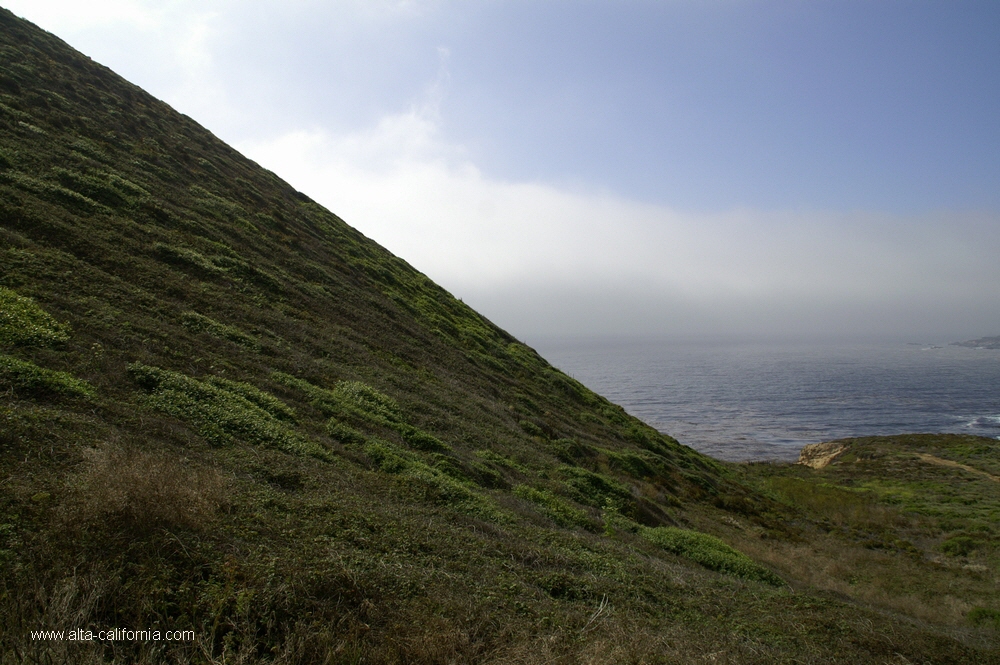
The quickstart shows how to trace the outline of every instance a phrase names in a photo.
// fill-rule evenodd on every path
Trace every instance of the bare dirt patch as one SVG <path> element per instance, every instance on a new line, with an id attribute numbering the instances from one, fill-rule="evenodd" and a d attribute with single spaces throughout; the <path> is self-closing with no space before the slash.
<path id="1" fill-rule="evenodd" d="M 987 478 L 995 482 L 1000 482 L 1000 477 L 990 474 L 986 472 L 967 465 L 937 457 L 926 453 L 915 453 L 917 457 L 926 462 L 937 465 L 961 469 Z"/>

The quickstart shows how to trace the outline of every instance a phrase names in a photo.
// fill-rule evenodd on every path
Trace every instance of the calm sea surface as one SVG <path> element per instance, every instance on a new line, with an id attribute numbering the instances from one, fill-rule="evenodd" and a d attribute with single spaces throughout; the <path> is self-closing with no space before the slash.
<path id="1" fill-rule="evenodd" d="M 729 343 L 604 340 L 546 340 L 532 344 L 549 362 L 659 430 L 700 451 L 727 460 L 770 459 L 795 460 L 802 445 L 844 437 L 915 432 L 969 433 L 1000 438 L 1000 351 L 907 343 Z"/>

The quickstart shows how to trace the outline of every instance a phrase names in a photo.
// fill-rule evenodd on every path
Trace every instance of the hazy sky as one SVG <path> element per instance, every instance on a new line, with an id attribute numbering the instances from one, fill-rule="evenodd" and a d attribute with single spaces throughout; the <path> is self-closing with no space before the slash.
<path id="1" fill-rule="evenodd" d="M 891 335 L 923 342 L 1000 334 L 1000 2 L 939 1 L 543 0 L 278 1 L 0 0 L 0 4 L 38 24 L 193 118 L 321 203 L 522 339 L 554 334 L 770 335 Z"/>

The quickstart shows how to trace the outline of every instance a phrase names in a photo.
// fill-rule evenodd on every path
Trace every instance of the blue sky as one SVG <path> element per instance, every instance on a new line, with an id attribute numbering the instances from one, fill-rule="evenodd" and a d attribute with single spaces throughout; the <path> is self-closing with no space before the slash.
<path id="1" fill-rule="evenodd" d="M 808 1 L 418 1 L 140 1 L 0 0 L 4 6 L 42 26 L 195 119 L 323 204 L 519 336 L 601 334 L 761 336 L 793 333 L 945 338 L 1000 334 L 996 249 L 1000 244 L 1000 4 L 994 2 Z"/>

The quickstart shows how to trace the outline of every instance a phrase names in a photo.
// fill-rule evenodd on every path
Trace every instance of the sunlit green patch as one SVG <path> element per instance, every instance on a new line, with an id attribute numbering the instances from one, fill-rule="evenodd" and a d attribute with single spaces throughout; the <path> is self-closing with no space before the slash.
<path id="1" fill-rule="evenodd" d="M 539 489 L 522 484 L 514 487 L 513 491 L 515 495 L 540 507 L 545 515 L 561 526 L 566 527 L 578 526 L 588 528 L 593 528 L 594 524 L 585 511 L 573 506 L 567 501 L 547 490 Z"/>
<path id="2" fill-rule="evenodd" d="M 457 467 L 453 460 L 443 460 L 443 456 L 438 456 L 434 466 L 427 464 L 414 453 L 396 447 L 387 441 L 374 439 L 364 446 L 365 452 L 381 471 L 398 476 L 406 491 L 422 501 L 451 507 L 461 512 L 494 522 L 504 522 L 510 519 L 495 506 L 491 500 L 474 490 L 471 482 L 455 473 Z"/>
<path id="3" fill-rule="evenodd" d="M 67 342 L 69 338 L 70 329 L 68 325 L 60 323 L 40 307 L 30 298 L 21 296 L 11 290 L 0 287 L 0 345 L 45 347 Z"/>
<path id="4" fill-rule="evenodd" d="M 559 470 L 565 484 L 575 500 L 583 504 L 601 508 L 609 504 L 624 505 L 632 501 L 632 495 L 628 488 L 621 483 L 605 476 L 579 467 L 563 466 Z"/>
<path id="5" fill-rule="evenodd" d="M 14 394 L 20 397 L 57 395 L 75 397 L 91 397 L 94 393 L 93 386 L 65 372 L 55 371 L 42 368 L 31 362 L 21 360 L 5 355 L 0 355 L 0 392 L 11 389 Z"/>
<path id="6" fill-rule="evenodd" d="M 149 406 L 189 422 L 197 428 L 198 434 L 214 445 L 226 445 L 238 441 L 277 448 L 293 454 L 309 455 L 323 459 L 330 458 L 327 450 L 317 443 L 296 433 L 276 417 L 274 411 L 281 412 L 272 401 L 255 389 L 216 379 L 202 381 L 174 372 L 137 363 L 128 365 L 129 374 L 148 394 L 145 400 Z"/>
<path id="7" fill-rule="evenodd" d="M 250 349 L 259 350 L 260 345 L 257 339 L 233 326 L 223 324 L 211 318 L 192 311 L 181 314 L 181 324 L 186 328 L 194 332 L 203 332 L 218 338 L 228 340 Z"/>
<path id="8" fill-rule="evenodd" d="M 354 412 L 363 414 L 372 419 L 381 420 L 392 423 L 402 422 L 401 412 L 398 404 L 395 400 L 374 388 L 360 381 L 339 381 L 332 392 L 332 394 L 338 403 Z"/>
<path id="9" fill-rule="evenodd" d="M 199 269 L 208 275 L 222 275 L 226 272 L 210 259 L 198 251 L 185 247 L 175 246 L 160 242 L 153 243 L 152 250 L 162 259 L 173 264 L 190 266 Z"/>
<path id="10" fill-rule="evenodd" d="M 945 540 L 940 546 L 941 551 L 950 556 L 968 556 L 983 546 L 983 541 L 966 535 L 956 535 Z"/>
<path id="11" fill-rule="evenodd" d="M 86 196 L 59 184 L 40 179 L 21 173 L 11 173 L 5 176 L 11 183 L 26 191 L 36 194 L 40 198 L 78 212 L 87 213 L 110 213 L 111 209 Z"/>
<path id="12" fill-rule="evenodd" d="M 327 431 L 331 438 L 343 444 L 362 444 L 367 441 L 367 437 L 355 428 L 331 418 L 327 424 Z"/>
<path id="13" fill-rule="evenodd" d="M 443 452 L 451 449 L 436 437 L 406 422 L 401 409 L 394 399 L 371 386 L 359 381 L 339 381 L 332 390 L 319 387 L 285 373 L 275 372 L 271 376 L 277 382 L 305 393 L 310 399 L 312 405 L 331 419 L 327 426 L 332 435 L 336 432 L 339 436 L 334 437 L 342 440 L 355 438 L 348 430 L 337 430 L 338 426 L 343 425 L 353 431 L 383 428 L 395 431 L 411 447 L 417 450 Z"/>
<path id="14" fill-rule="evenodd" d="M 758 564 L 744 554 L 734 549 L 718 538 L 704 533 L 672 527 L 641 528 L 640 534 L 649 541 L 672 553 L 686 558 L 711 570 L 741 578 L 779 586 L 785 584 L 780 578 L 768 569 Z"/>
<path id="15" fill-rule="evenodd" d="M 502 466 L 526 475 L 531 473 L 526 467 L 510 458 L 487 449 L 474 450 L 474 454 L 484 460 L 500 466 Z"/>
<path id="16" fill-rule="evenodd" d="M 247 383 L 234 381 L 216 376 L 210 376 L 206 380 L 210 383 L 227 391 L 241 396 L 270 414 L 276 419 L 295 422 L 296 418 L 294 410 L 276 397 Z"/>
<path id="17" fill-rule="evenodd" d="M 782 501 L 789 505 L 810 511 L 824 519 L 830 520 L 834 523 L 856 522 L 863 521 L 872 514 L 875 496 L 872 491 L 846 488 L 840 486 L 791 477 L 777 477 L 769 480 L 769 486 Z"/>
<path id="18" fill-rule="evenodd" d="M 149 193 L 141 187 L 113 173 L 102 173 L 84 174 L 62 168 L 53 168 L 53 173 L 63 186 L 85 196 L 89 199 L 113 208 L 132 207 L 140 199 L 148 197 Z"/>
<path id="19" fill-rule="evenodd" d="M 975 625 L 984 625 L 992 627 L 996 630 L 1000 630 L 1000 611 L 991 608 L 975 607 L 967 613 L 969 621 Z"/>

